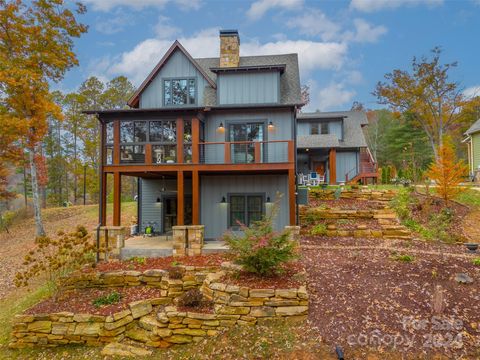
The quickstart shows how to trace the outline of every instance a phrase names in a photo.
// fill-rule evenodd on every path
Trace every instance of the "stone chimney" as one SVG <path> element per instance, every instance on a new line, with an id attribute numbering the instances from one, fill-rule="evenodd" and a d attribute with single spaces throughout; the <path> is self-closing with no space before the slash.
<path id="1" fill-rule="evenodd" d="M 238 67 L 240 59 L 240 41 L 239 36 L 237 30 L 220 30 L 220 67 Z"/>

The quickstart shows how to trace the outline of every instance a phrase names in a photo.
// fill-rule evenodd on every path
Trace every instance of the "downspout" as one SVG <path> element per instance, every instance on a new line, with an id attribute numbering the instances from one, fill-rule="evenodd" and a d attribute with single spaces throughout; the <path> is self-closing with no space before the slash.
<path id="1" fill-rule="evenodd" d="M 294 160 L 295 182 L 295 191 L 296 197 L 295 195 L 296 207 L 296 224 L 298 227 L 299 223 L 299 214 L 298 193 L 298 189 L 297 168 L 297 110 L 296 105 L 293 110 L 293 115 L 294 119 L 293 124 L 294 149 Z"/>
<path id="2" fill-rule="evenodd" d="M 102 212 L 103 204 L 103 182 L 104 160 L 104 125 L 98 114 L 94 114 L 100 123 L 100 158 L 99 179 L 100 183 L 99 190 L 99 223 L 96 230 L 96 249 L 97 247 L 96 256 L 96 262 L 98 263 L 100 259 L 100 252 L 99 254 L 100 246 L 100 228 L 104 223 L 105 219 L 103 217 L 103 210 Z"/>

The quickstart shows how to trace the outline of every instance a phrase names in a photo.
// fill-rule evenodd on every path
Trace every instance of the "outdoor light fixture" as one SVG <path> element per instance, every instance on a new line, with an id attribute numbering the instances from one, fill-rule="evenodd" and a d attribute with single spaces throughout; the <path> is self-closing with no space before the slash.
<path id="1" fill-rule="evenodd" d="M 226 203 L 226 199 L 225 196 L 223 196 L 221 201 L 222 205 L 224 203 Z"/>
<path id="2" fill-rule="evenodd" d="M 274 127 L 273 122 L 271 121 L 269 121 L 268 126 L 269 129 L 273 129 Z"/>
<path id="3" fill-rule="evenodd" d="M 268 195 L 266 202 L 269 203 L 271 202 L 270 198 Z"/>
<path id="4" fill-rule="evenodd" d="M 218 125 L 218 130 L 222 131 L 223 129 L 224 131 L 224 127 L 223 122 L 220 122 L 219 127 Z"/>
<path id="5" fill-rule="evenodd" d="M 157 197 L 156 202 L 157 203 L 161 203 L 161 201 L 160 197 Z"/>

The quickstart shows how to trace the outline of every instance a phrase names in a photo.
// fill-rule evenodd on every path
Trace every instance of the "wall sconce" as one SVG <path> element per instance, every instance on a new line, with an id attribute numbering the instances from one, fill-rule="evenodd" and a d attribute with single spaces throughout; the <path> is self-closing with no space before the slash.
<path id="1" fill-rule="evenodd" d="M 219 132 L 220 131 L 224 131 L 224 127 L 223 122 L 220 122 L 219 126 L 218 127 Z"/>
<path id="2" fill-rule="evenodd" d="M 307 147 L 305 151 L 308 152 L 309 151 L 309 147 L 308 149 Z"/>
<path id="3" fill-rule="evenodd" d="M 266 203 L 271 203 L 271 200 L 269 196 L 267 196 Z"/>
<path id="4" fill-rule="evenodd" d="M 268 129 L 272 130 L 274 127 L 274 125 L 272 121 L 269 121 L 268 125 Z"/>
<path id="5" fill-rule="evenodd" d="M 221 203 L 224 204 L 226 203 L 226 199 L 225 196 L 222 196 Z"/>
<path id="6" fill-rule="evenodd" d="M 161 203 L 161 201 L 160 197 L 157 197 L 156 202 L 157 203 Z"/>

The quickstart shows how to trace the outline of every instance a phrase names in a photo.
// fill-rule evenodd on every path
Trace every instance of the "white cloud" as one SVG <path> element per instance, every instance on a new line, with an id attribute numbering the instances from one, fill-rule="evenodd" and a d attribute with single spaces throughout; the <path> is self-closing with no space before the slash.
<path id="1" fill-rule="evenodd" d="M 268 11 L 274 8 L 281 8 L 291 10 L 295 8 L 303 5 L 303 0 L 256 0 L 250 7 L 247 12 L 247 16 L 252 20 L 257 20 L 261 18 Z"/>
<path id="2" fill-rule="evenodd" d="M 467 88 L 463 91 L 463 95 L 468 98 L 473 98 L 479 96 L 480 96 L 480 85 L 476 86 L 474 86 Z"/>
<path id="3" fill-rule="evenodd" d="M 155 35 L 156 33 L 157 38 L 162 39 L 166 39 L 174 37 L 181 33 L 181 29 L 171 24 L 170 19 L 164 16 L 160 15 L 157 23 L 154 27 Z"/>
<path id="4" fill-rule="evenodd" d="M 107 19 L 97 19 L 96 23 L 95 28 L 98 32 L 109 35 L 117 33 L 123 31 L 126 26 L 132 23 L 132 19 L 129 15 L 120 12 L 118 15 L 111 17 Z"/>
<path id="5" fill-rule="evenodd" d="M 372 43 L 377 42 L 379 38 L 383 35 L 387 33 L 387 29 L 384 25 L 375 26 L 369 23 L 363 19 L 354 19 L 355 32 L 348 32 L 344 35 L 345 40 L 349 40 L 355 42 L 364 43 L 369 42 L 367 43 Z"/>
<path id="6" fill-rule="evenodd" d="M 415 6 L 419 5 L 436 6 L 443 4 L 444 0 L 352 0 L 350 4 L 350 8 L 360 11 L 365 12 L 374 12 L 389 9 L 395 9 L 404 6 Z"/>
<path id="7" fill-rule="evenodd" d="M 293 17 L 287 21 L 287 25 L 291 28 L 298 28 L 302 34 L 313 36 L 320 36 L 321 39 L 325 41 L 330 41 L 339 37 L 341 30 L 341 26 L 336 22 L 331 21 L 324 13 L 317 9 L 308 9 L 301 16 Z"/>
<path id="8" fill-rule="evenodd" d="M 319 42 L 303 40 L 283 40 L 264 43 L 254 40 L 248 40 L 242 41 L 240 49 L 242 56 L 255 55 L 264 55 L 290 53 L 298 53 L 301 73 L 305 75 L 314 70 L 336 70 L 342 68 L 348 49 L 345 43 L 325 42 Z M 107 71 L 111 75 L 126 75 L 137 85 L 143 80 L 172 44 L 172 39 L 151 38 L 143 41 L 130 50 L 113 59 Z M 193 57 L 215 57 L 219 55 L 219 45 L 218 28 L 210 28 L 188 37 L 183 36 L 178 39 Z"/>
<path id="9" fill-rule="evenodd" d="M 304 111 L 313 111 L 317 110 L 324 111 L 344 109 L 346 105 L 351 105 L 357 93 L 353 89 L 349 89 L 344 83 L 331 82 L 326 86 L 319 87 L 315 81 L 311 80 L 308 83 L 310 87 L 310 103 Z"/>
<path id="10" fill-rule="evenodd" d="M 131 8 L 135 10 L 141 10 L 145 8 L 150 7 L 162 8 L 168 3 L 172 3 L 177 5 L 180 9 L 185 10 L 196 10 L 200 8 L 201 4 L 201 0 L 84 0 L 83 2 L 87 5 L 92 5 L 93 10 L 98 11 L 102 11 L 106 12 L 118 7 L 126 7 Z"/>

